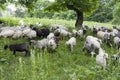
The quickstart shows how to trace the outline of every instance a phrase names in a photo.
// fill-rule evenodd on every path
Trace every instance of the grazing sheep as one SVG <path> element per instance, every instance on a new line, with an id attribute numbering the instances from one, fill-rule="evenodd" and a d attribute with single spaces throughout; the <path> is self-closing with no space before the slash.
<path id="1" fill-rule="evenodd" d="M 30 27 L 31 29 L 36 31 L 38 37 L 42 37 L 45 38 L 49 35 L 50 31 L 48 28 L 44 28 L 40 29 L 37 28 L 32 25 L 30 25 Z"/>
<path id="2" fill-rule="evenodd" d="M 117 54 L 113 54 L 111 58 L 112 58 L 113 64 L 113 65 L 117 66 L 115 65 L 117 64 L 119 59 L 119 55 Z"/>
<path id="3" fill-rule="evenodd" d="M 10 29 L 1 31 L 0 36 L 1 37 L 5 37 L 5 38 L 13 36 L 14 32 L 13 30 L 8 30 Z"/>
<path id="4" fill-rule="evenodd" d="M 30 32 L 26 34 L 27 37 L 31 39 L 37 37 L 36 31 L 32 30 L 30 30 Z"/>
<path id="5" fill-rule="evenodd" d="M 47 37 L 48 41 L 49 40 L 55 37 L 54 33 L 50 33 Z"/>
<path id="6" fill-rule="evenodd" d="M 78 30 L 77 32 L 77 36 L 81 37 L 82 38 L 86 36 L 84 36 L 86 32 L 87 31 L 80 29 L 82 30 Z"/>
<path id="7" fill-rule="evenodd" d="M 56 29 L 63 29 L 67 31 L 68 29 L 68 28 L 62 25 L 52 25 L 51 28 L 54 32 Z"/>
<path id="8" fill-rule="evenodd" d="M 96 33 L 100 30 L 99 29 L 98 27 L 94 25 L 92 29 L 91 29 L 93 34 L 98 34 Z"/>
<path id="9" fill-rule="evenodd" d="M 85 44 L 84 42 L 83 50 L 85 50 L 86 49 L 89 53 L 90 51 L 90 53 L 93 58 L 94 53 L 95 55 L 94 51 L 100 49 L 101 48 L 101 44 L 102 44 L 101 40 L 95 37 L 91 36 L 87 36 L 86 39 Z"/>
<path id="10" fill-rule="evenodd" d="M 23 43 L 19 43 L 21 44 L 13 44 L 5 45 L 4 47 L 5 51 L 8 47 L 12 52 L 13 50 L 13 55 L 17 56 L 16 55 L 16 51 L 20 52 L 24 52 L 25 51 L 26 52 L 25 56 L 29 55 L 30 56 L 29 48 L 27 44 Z"/>
<path id="11" fill-rule="evenodd" d="M 111 47 L 112 46 L 110 42 L 111 36 L 111 34 L 107 32 L 99 31 L 98 30 L 97 37 L 105 41 L 106 44 Z"/>
<path id="12" fill-rule="evenodd" d="M 19 38 L 23 36 L 22 31 L 20 30 L 17 31 L 16 30 L 12 37 L 13 38 Z"/>
<path id="13" fill-rule="evenodd" d="M 86 49 L 89 54 L 90 52 L 90 54 L 93 58 L 94 53 L 95 55 L 94 50 L 94 44 L 93 44 L 90 42 L 88 42 L 86 41 L 83 48 L 83 51 Z"/>
<path id="14" fill-rule="evenodd" d="M 107 65 L 108 54 L 104 52 L 104 51 L 101 47 L 99 50 L 99 53 L 96 57 L 96 62 L 97 64 L 102 66 L 103 68 L 103 70 L 105 70 Z"/>
<path id="15" fill-rule="evenodd" d="M 77 37 L 77 30 L 73 29 L 72 32 L 74 37 Z"/>
<path id="16" fill-rule="evenodd" d="M 114 37 L 113 41 L 114 43 L 114 45 L 118 47 L 118 43 L 120 42 L 120 38 L 118 37 Z"/>
<path id="17" fill-rule="evenodd" d="M 71 37 L 68 41 L 66 41 L 65 45 L 69 48 L 70 48 L 71 51 L 73 51 L 73 48 L 76 44 L 76 38 L 75 37 Z"/>
<path id="18" fill-rule="evenodd" d="M 69 38 L 70 36 L 72 34 L 67 31 L 63 29 L 57 29 L 53 32 L 56 33 L 62 38 L 62 39 L 68 36 Z"/>
<path id="19" fill-rule="evenodd" d="M 48 39 L 43 39 L 38 41 L 32 40 L 30 40 L 30 44 L 40 49 L 43 49 L 43 51 L 46 47 L 47 49 Z"/>
<path id="20" fill-rule="evenodd" d="M 48 46 L 47 44 L 48 48 L 49 53 L 50 52 L 54 52 L 57 47 L 57 45 L 55 39 L 50 39 L 48 42 Z"/>

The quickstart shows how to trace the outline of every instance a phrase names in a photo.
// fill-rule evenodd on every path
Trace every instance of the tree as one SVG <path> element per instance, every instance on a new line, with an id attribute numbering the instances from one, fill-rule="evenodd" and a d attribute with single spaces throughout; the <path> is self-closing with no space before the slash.
<path id="1" fill-rule="evenodd" d="M 90 15 L 87 19 L 87 20 L 101 22 L 108 22 L 112 20 L 113 19 L 112 12 L 113 8 L 114 10 L 115 1 L 111 0 L 101 0 L 99 4 L 99 7 L 91 14 Z"/>
<path id="2" fill-rule="evenodd" d="M 38 0 L 0 0 L 0 7 L 3 8 L 5 3 L 9 3 L 7 2 L 12 3 L 19 4 L 28 8 L 28 12 L 29 11 L 33 10 L 34 6 L 34 3 Z"/>
<path id="3" fill-rule="evenodd" d="M 77 27 L 78 27 L 82 26 L 83 22 L 83 14 L 85 13 L 89 13 L 93 11 L 95 9 L 96 9 L 98 1 L 99 0 L 55 0 L 55 2 L 54 2 L 45 9 L 45 10 L 52 11 L 59 11 L 72 10 L 76 12 L 77 19 L 75 25 Z"/>

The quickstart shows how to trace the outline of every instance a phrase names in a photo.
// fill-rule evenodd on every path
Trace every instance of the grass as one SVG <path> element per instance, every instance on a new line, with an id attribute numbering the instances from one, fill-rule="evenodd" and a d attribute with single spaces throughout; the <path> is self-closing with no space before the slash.
<path id="1" fill-rule="evenodd" d="M 77 40 L 77 44 L 74 48 L 73 52 L 70 52 L 65 46 L 65 41 L 69 39 L 67 37 L 64 41 L 60 41 L 60 46 L 59 46 L 54 54 L 48 53 L 47 51 L 43 52 L 36 48 L 33 49 L 31 45 L 30 47 L 31 55 L 30 57 L 24 57 L 24 53 L 17 52 L 17 57 L 13 56 L 11 51 L 7 50 L 5 51 L 3 48 L 5 44 L 14 43 L 19 43 L 24 42 L 28 44 L 28 42 L 27 38 L 12 39 L 10 38 L 0 38 L 0 44 L 1 42 L 0 49 L 0 80 L 119 80 L 120 78 L 119 74 L 120 76 L 119 70 L 120 72 L 120 68 L 119 63 L 117 67 L 116 67 L 111 64 L 111 59 L 109 59 L 108 63 L 108 69 L 106 70 L 101 70 L 101 68 L 95 64 L 95 57 L 93 58 L 90 57 L 87 53 L 82 51 L 82 49 L 85 39 L 81 40 L 79 37 Z M 61 24 L 66 26 L 69 27 L 74 28 L 74 25 L 75 21 L 57 20 L 41 19 L 29 18 L 25 18 L 24 21 L 28 24 L 32 23 L 36 23 L 38 21 L 45 25 L 57 24 Z M 112 48 L 107 47 L 104 43 L 102 46 L 102 47 L 110 56 L 113 54 L 117 53 L 117 49 L 113 46 Z M 86 24 L 91 27 L 94 24 L 102 26 L 110 27 L 113 25 L 109 24 L 106 24 L 94 22 L 90 22 L 86 21 L 83 23 Z M 12 19 L 10 17 L 11 21 L 12 21 L 16 20 L 16 24 L 20 19 L 18 18 L 14 18 L 14 20 Z M 91 34 L 90 29 L 87 34 L 88 35 L 90 35 Z M 8 20 L 8 18 L 5 19 Z"/>

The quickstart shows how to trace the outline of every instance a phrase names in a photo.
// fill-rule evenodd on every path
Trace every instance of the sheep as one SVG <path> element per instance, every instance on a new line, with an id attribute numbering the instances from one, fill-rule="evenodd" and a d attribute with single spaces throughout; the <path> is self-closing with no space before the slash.
<path id="1" fill-rule="evenodd" d="M 0 36 L 1 37 L 5 37 L 5 38 L 13 36 L 14 32 L 13 30 L 8 30 L 10 29 L 1 31 Z"/>
<path id="2" fill-rule="evenodd" d="M 101 48 L 101 44 L 102 44 L 101 40 L 95 37 L 91 36 L 87 36 L 86 39 L 86 40 L 83 47 L 83 52 L 85 49 L 88 50 L 88 53 L 89 51 L 92 57 L 93 57 L 94 53 L 95 55 L 94 51 L 100 49 Z"/>
<path id="3" fill-rule="evenodd" d="M 48 50 L 50 52 L 55 52 L 55 50 L 57 47 L 57 45 L 54 39 L 50 39 L 48 42 L 48 46 L 47 44 Z"/>
<path id="4" fill-rule="evenodd" d="M 117 37 L 114 37 L 113 41 L 115 46 L 118 46 L 119 41 L 120 43 L 120 38 L 116 36 Z"/>
<path id="5" fill-rule="evenodd" d="M 112 46 L 110 42 L 111 36 L 111 34 L 107 32 L 99 31 L 98 30 L 97 37 L 105 41 L 105 42 L 110 48 Z"/>
<path id="6" fill-rule="evenodd" d="M 86 36 L 84 36 L 86 32 L 86 31 L 81 29 L 77 31 L 77 36 L 81 37 L 82 38 Z"/>
<path id="7" fill-rule="evenodd" d="M 105 70 L 107 65 L 108 54 L 104 52 L 104 51 L 101 47 L 99 50 L 99 53 L 96 57 L 96 64 L 100 65 L 104 68 L 102 69 Z"/>
<path id="8" fill-rule="evenodd" d="M 44 28 L 40 29 L 37 28 L 32 25 L 30 25 L 30 27 L 31 29 L 36 31 L 38 37 L 42 37 L 45 38 L 49 35 L 50 31 L 48 28 Z"/>
<path id="9" fill-rule="evenodd" d="M 57 29 L 53 32 L 58 34 L 59 34 L 59 35 L 62 39 L 68 36 L 68 37 L 72 34 L 69 34 L 69 32 L 63 29 Z"/>
<path id="10" fill-rule="evenodd" d="M 30 30 L 30 32 L 26 34 L 27 37 L 31 39 L 34 38 L 36 38 L 37 34 L 36 35 L 36 31 L 32 30 Z"/>
<path id="11" fill-rule="evenodd" d="M 73 29 L 72 32 L 73 36 L 76 37 L 77 37 L 77 30 Z"/>
<path id="12" fill-rule="evenodd" d="M 20 44 L 16 43 L 18 44 L 8 44 L 4 46 L 5 51 L 8 47 L 10 50 L 11 51 L 13 51 L 13 55 L 17 56 L 16 55 L 16 51 L 20 52 L 24 52 L 25 51 L 26 52 L 25 56 L 29 55 L 30 57 L 30 53 L 28 45 L 24 43 L 18 43 Z"/>
<path id="13" fill-rule="evenodd" d="M 56 29 L 63 29 L 67 31 L 68 31 L 68 28 L 62 25 L 52 25 L 51 28 L 54 32 Z"/>
<path id="14" fill-rule="evenodd" d="M 45 39 L 44 37 L 44 39 L 36 41 L 34 40 L 30 40 L 30 44 L 40 49 L 41 51 L 41 49 L 44 50 L 47 48 L 48 40 L 49 39 Z"/>
<path id="15" fill-rule="evenodd" d="M 93 58 L 94 53 L 95 55 L 94 50 L 94 44 L 90 42 L 88 42 L 86 41 L 83 48 L 83 51 L 86 49 L 89 54 L 90 52 L 90 54 Z"/>
<path id="16" fill-rule="evenodd" d="M 105 32 L 101 31 L 98 31 L 97 33 L 97 37 L 101 39 L 104 39 Z"/>
<path id="17" fill-rule="evenodd" d="M 115 35 L 118 34 L 119 30 L 118 29 L 116 26 L 113 26 L 113 32 Z"/>
<path id="18" fill-rule="evenodd" d="M 111 57 L 113 65 L 115 65 L 116 66 L 118 62 L 119 58 L 119 55 L 117 54 L 113 54 Z"/>
<path id="19" fill-rule="evenodd" d="M 48 41 L 49 40 L 55 37 L 54 33 L 50 33 L 47 37 Z"/>
<path id="20" fill-rule="evenodd" d="M 93 34 L 98 34 L 96 33 L 100 30 L 99 29 L 98 27 L 94 25 L 91 30 Z"/>
<path id="21" fill-rule="evenodd" d="M 65 44 L 69 49 L 70 47 L 70 51 L 73 51 L 73 48 L 76 44 L 76 38 L 75 37 L 71 37 L 68 41 L 67 40 Z"/>
<path id="22" fill-rule="evenodd" d="M 23 36 L 22 31 L 20 30 L 16 31 L 15 31 L 12 37 L 13 38 L 18 38 Z"/>

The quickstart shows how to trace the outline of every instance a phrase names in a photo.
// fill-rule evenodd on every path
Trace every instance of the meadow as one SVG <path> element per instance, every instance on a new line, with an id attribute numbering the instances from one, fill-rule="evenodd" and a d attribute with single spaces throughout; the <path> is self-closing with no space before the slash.
<path id="1" fill-rule="evenodd" d="M 82 48 L 84 44 L 85 39 L 83 39 L 77 38 L 77 45 L 75 46 L 73 51 L 71 53 L 65 46 L 65 42 L 69 39 L 67 38 L 64 40 L 60 41 L 60 44 L 56 50 L 56 52 L 54 53 L 49 53 L 46 51 L 43 52 L 36 48 L 32 48 L 34 47 L 30 46 L 31 57 L 24 57 L 24 53 L 17 52 L 17 56 L 15 57 L 12 53 L 12 52 L 8 50 L 4 50 L 4 45 L 6 44 L 15 43 L 19 43 L 24 42 L 28 44 L 29 44 L 28 39 L 26 38 L 13 39 L 11 38 L 0 38 L 0 80 L 119 80 L 120 78 L 120 64 L 119 64 L 116 66 L 113 65 L 111 61 L 111 55 L 117 53 L 117 50 L 114 45 L 111 47 L 106 46 L 103 42 L 102 47 L 109 55 L 109 58 L 108 63 L 107 70 L 102 70 L 100 66 L 96 65 L 95 58 L 96 57 L 91 58 L 87 53 L 82 51 Z M 35 24 L 35 23 L 40 21 L 43 25 L 48 26 L 54 24 L 60 24 L 69 27 L 70 32 L 74 27 L 75 21 L 58 20 L 48 19 L 27 18 L 26 18 L 23 19 L 27 25 L 31 24 Z M 0 18 L 0 20 L 2 20 L 6 22 L 6 25 L 12 25 L 10 26 L 18 25 L 18 20 L 19 22 L 20 18 Z M 112 28 L 113 25 L 108 23 L 100 23 L 89 21 L 84 21 L 84 24 L 90 26 L 88 27 L 92 27 L 94 25 L 104 26 L 107 27 Z M 88 30 L 87 35 L 92 35 L 91 30 Z"/>

